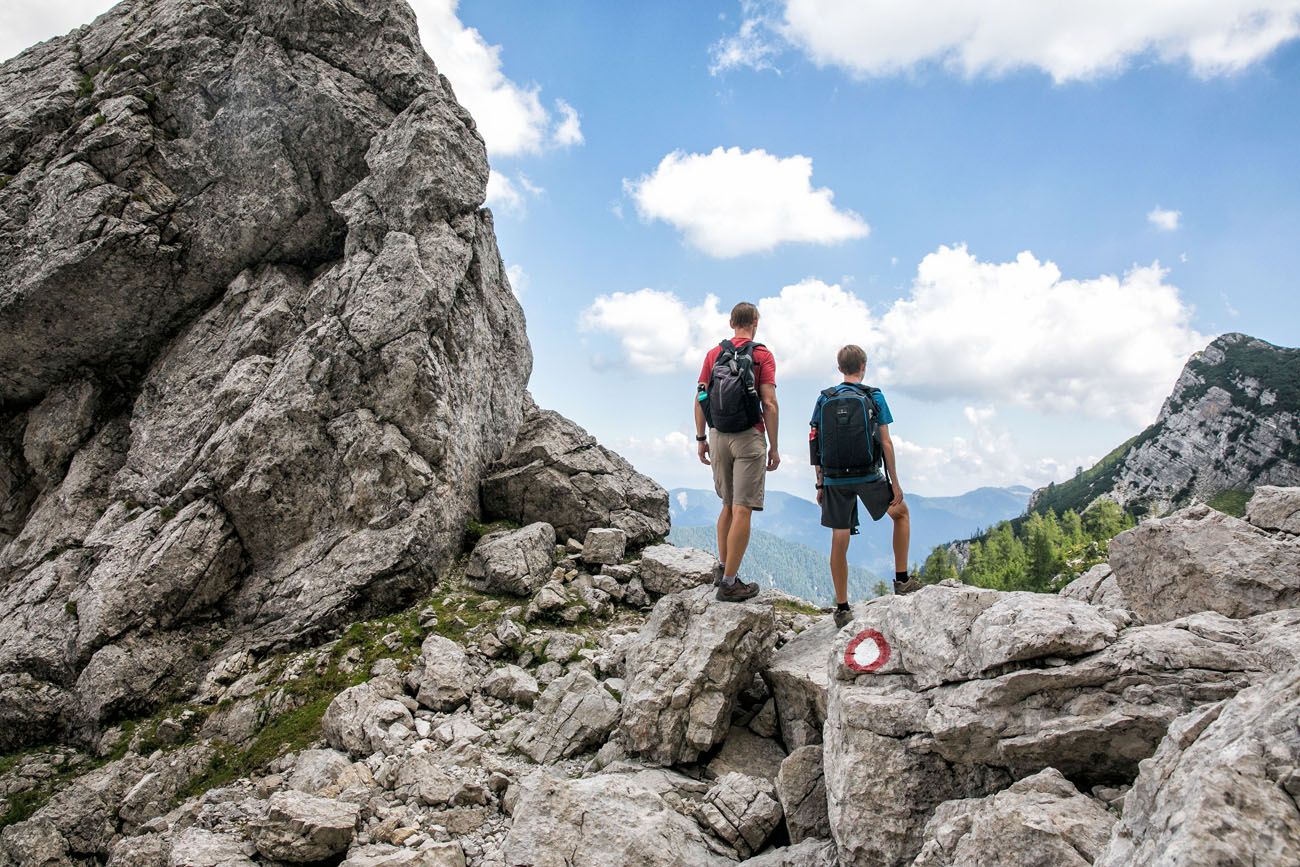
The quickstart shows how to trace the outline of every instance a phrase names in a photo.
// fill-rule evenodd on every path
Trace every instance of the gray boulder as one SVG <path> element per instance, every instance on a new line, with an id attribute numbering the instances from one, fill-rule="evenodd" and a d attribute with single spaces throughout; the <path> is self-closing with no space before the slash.
<path id="1" fill-rule="evenodd" d="M 787 749 L 793 751 L 803 746 L 822 743 L 822 728 L 825 721 L 828 683 L 827 660 L 838 630 L 829 616 L 820 620 L 777 649 L 761 672 L 772 693 L 782 739 Z"/>
<path id="2" fill-rule="evenodd" d="M 709 789 L 695 815 L 701 825 L 727 844 L 743 858 L 757 853 L 780 823 L 782 816 L 782 810 L 771 781 L 732 772 L 724 775 Z"/>
<path id="3" fill-rule="evenodd" d="M 708 552 L 695 548 L 682 548 L 669 544 L 646 547 L 642 553 L 640 578 L 645 589 L 658 594 L 674 593 L 692 589 L 705 584 L 711 585 L 714 578 L 714 570 L 718 562 L 715 556 Z"/>
<path id="4" fill-rule="evenodd" d="M 351 768 L 352 763 L 346 755 L 334 749 L 309 749 L 299 753 L 287 781 L 287 785 L 293 789 L 314 795 L 318 795 L 332 786 Z"/>
<path id="5" fill-rule="evenodd" d="M 381 844 L 374 844 L 352 848 L 339 867 L 465 867 L 466 863 L 463 847 L 458 841 L 441 842 L 425 841 L 418 849 Z"/>
<path id="6" fill-rule="evenodd" d="M 1194 505 L 1161 519 L 1148 521 L 1110 540 L 1110 563 L 1125 599 L 1146 622 L 1156 623 L 1203 611 L 1216 611 L 1236 619 L 1300 605 L 1300 538 L 1272 534 L 1242 520 L 1227 515 L 1203 505 Z"/>
<path id="7" fill-rule="evenodd" d="M 424 593 L 460 550 L 466 519 L 479 516 L 479 481 L 513 441 L 522 420 L 531 359 L 522 312 L 508 285 L 484 200 L 488 171 L 484 142 L 421 46 L 415 15 L 402 1 L 281 4 L 262 0 L 214 8 L 193 0 L 116 5 L 90 26 L 35 46 L 0 66 L 0 174 L 0 467 L 0 675 L 27 675 L 39 683 L 7 705 L 1 749 L 52 735 L 93 737 L 115 718 L 143 713 L 188 681 L 204 660 L 199 648 L 258 650 L 309 641 L 359 618 L 400 607 Z M 95 685 L 107 680 L 125 686 L 111 695 Z M 43 683 L 64 696 L 45 701 Z"/>
<path id="8" fill-rule="evenodd" d="M 1275 670 L 1293 651 L 1291 620 L 1268 614 L 1242 623 L 1211 613 L 1159 625 L 1115 627 L 1125 613 L 1054 596 L 984 591 L 940 583 L 904 597 L 891 596 L 866 603 L 860 616 L 837 637 L 831 656 L 824 761 L 830 823 L 844 864 L 908 864 L 921 851 L 924 822 L 943 801 L 985 797 L 1049 766 L 1089 786 L 1133 779 L 1141 760 L 1151 755 L 1174 719 L 1188 711 L 1221 700 Z M 888 658 L 880 647 L 860 650 L 876 634 L 889 648 Z M 928 639 L 933 653 L 922 653 Z"/>
<path id="9" fill-rule="evenodd" d="M 1265 530 L 1278 531 L 1300 536 L 1300 487 L 1259 486 L 1246 506 L 1246 520 L 1255 526 Z"/>
<path id="10" fill-rule="evenodd" d="M 508 593 L 520 596 L 530 596 L 549 576 L 554 566 L 556 536 L 554 529 L 549 523 L 537 522 L 517 530 L 492 533 L 485 536 L 477 543 L 466 566 L 466 575 L 473 586 L 489 593 Z"/>
<path id="11" fill-rule="evenodd" d="M 663 596 L 627 651 L 621 729 L 628 750 L 667 765 L 692 762 L 726 737 L 736 696 L 764 663 L 773 641 L 775 620 L 771 606 L 763 603 L 721 603 L 714 600 L 712 586 Z"/>
<path id="12" fill-rule="evenodd" d="M 938 807 L 923 831 L 926 841 L 912 867 L 956 867 L 973 864 L 996 864 L 1008 867 L 1089 867 L 1105 846 L 1117 818 L 1098 801 L 1082 794 L 1055 769 L 1048 768 L 988 797 L 945 802 Z"/>
<path id="13" fill-rule="evenodd" d="M 278 792 L 271 796 L 265 816 L 250 829 L 252 838 L 259 854 L 267 858 L 296 863 L 315 862 L 347 851 L 353 839 L 360 809 L 358 805 L 310 795 L 291 789 Z"/>
<path id="14" fill-rule="evenodd" d="M 802 842 L 788 846 L 770 850 L 762 854 L 740 862 L 740 867 L 831 867 L 837 863 L 836 852 L 834 842 L 829 840 L 808 839 Z"/>
<path id="15" fill-rule="evenodd" d="M 1231 700 L 1194 710 L 1174 723 L 1153 757 L 1145 761 L 1125 801 L 1124 814 L 1105 851 L 1095 862 L 1100 867 L 1151 867 L 1169 864 L 1300 864 L 1300 749 L 1300 665 L 1240 692 Z"/>
<path id="16" fill-rule="evenodd" d="M 611 565 L 620 564 L 624 556 L 627 543 L 627 535 L 623 530 L 616 528 L 593 528 L 588 530 L 583 542 L 581 557 L 583 562 L 592 565 Z"/>
<path id="17" fill-rule="evenodd" d="M 524 707 L 532 707 L 539 694 L 539 688 L 535 678 L 519 666 L 510 664 L 495 669 L 482 681 L 481 690 L 488 695 Z"/>
<path id="18" fill-rule="evenodd" d="M 542 693 L 535 705 L 531 724 L 515 742 L 515 748 L 539 763 L 549 763 L 593 749 L 605 741 L 618 722 L 620 709 L 618 701 L 588 672 L 578 669 L 551 682 Z"/>
<path id="19" fill-rule="evenodd" d="M 704 788 L 688 778 L 670 771 L 647 770 L 624 773 L 609 773 L 573 780 L 538 770 L 521 781 L 513 809 L 513 821 L 501 848 L 506 867 L 570 867 L 574 865 L 616 864 L 643 867 L 732 867 L 735 859 L 713 851 L 697 824 L 674 807 L 686 797 L 703 795 Z"/>
<path id="20" fill-rule="evenodd" d="M 331 746 L 356 758 L 364 758 L 376 752 L 392 753 L 400 750 L 414 730 L 414 720 L 409 709 L 394 697 L 402 695 L 401 683 L 392 678 L 379 677 L 349 688 L 335 696 L 327 707 L 322 719 L 322 734 Z"/>
<path id="21" fill-rule="evenodd" d="M 450 803 L 456 792 L 458 785 L 434 753 L 427 751 L 412 751 L 385 758 L 376 775 L 376 781 L 393 792 L 403 802 L 432 807 L 445 806 Z"/>
<path id="22" fill-rule="evenodd" d="M 643 544 L 664 537 L 669 529 L 667 492 L 651 479 L 639 473 L 622 457 L 598 444 L 585 430 L 556 413 L 531 407 L 518 432 L 518 436 L 482 484 L 482 506 L 489 517 L 506 519 L 522 524 L 543 520 L 551 522 L 559 535 L 582 539 L 588 530 L 599 526 L 622 529 L 633 544 Z"/>
<path id="23" fill-rule="evenodd" d="M 808 745 L 794 750 L 782 763 L 775 781 L 776 792 L 783 809 L 789 837 L 793 844 L 811 838 L 827 839 L 830 834 L 821 745 Z"/>
<path id="24" fill-rule="evenodd" d="M 707 765 L 707 771 L 715 777 L 720 777 L 730 772 L 736 772 L 774 782 L 786 755 L 785 750 L 773 739 L 759 736 L 741 726 L 731 726 L 720 749 Z"/>
<path id="25" fill-rule="evenodd" d="M 255 847 L 247 840 L 231 833 L 217 832 L 198 827 L 190 827 L 177 834 L 171 844 L 167 867 L 253 867 L 256 863 L 252 857 L 256 854 Z"/>
<path id="26" fill-rule="evenodd" d="M 1113 571 L 1107 562 L 1093 567 L 1060 590 L 1059 595 L 1068 598 L 1075 599 L 1095 605 L 1116 608 L 1129 608 L 1115 578 Z"/>
<path id="27" fill-rule="evenodd" d="M 465 652 L 456 642 L 432 632 L 423 641 L 419 658 L 407 677 L 407 683 L 416 691 L 416 700 L 423 706 L 439 712 L 450 712 L 466 702 L 474 679 Z"/>

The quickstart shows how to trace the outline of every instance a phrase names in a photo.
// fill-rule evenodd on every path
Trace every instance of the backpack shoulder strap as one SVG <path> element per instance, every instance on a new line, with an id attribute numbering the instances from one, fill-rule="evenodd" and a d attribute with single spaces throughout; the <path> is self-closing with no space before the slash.
<path id="1" fill-rule="evenodd" d="M 834 396 L 837 392 L 839 386 L 833 386 L 820 391 L 821 395 L 826 398 L 830 398 Z"/>

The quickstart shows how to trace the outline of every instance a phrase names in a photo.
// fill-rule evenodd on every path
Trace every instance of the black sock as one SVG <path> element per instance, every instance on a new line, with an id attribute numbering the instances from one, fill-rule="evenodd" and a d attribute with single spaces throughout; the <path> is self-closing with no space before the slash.
<path id="1" fill-rule="evenodd" d="M 848 602 L 837 603 L 837 610 L 841 610 L 846 611 L 851 610 Z"/>
<path id="2" fill-rule="evenodd" d="M 909 580 L 907 571 L 896 571 L 895 576 L 895 583 L 904 583 Z"/>

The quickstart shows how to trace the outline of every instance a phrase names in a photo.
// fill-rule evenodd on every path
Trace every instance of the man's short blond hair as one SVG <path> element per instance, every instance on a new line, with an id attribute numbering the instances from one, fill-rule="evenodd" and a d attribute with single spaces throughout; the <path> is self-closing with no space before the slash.
<path id="1" fill-rule="evenodd" d="M 862 373 L 865 369 L 867 358 L 866 352 L 860 347 L 856 345 L 847 345 L 840 349 L 837 355 L 838 368 L 843 374 L 852 375 Z"/>
<path id="2" fill-rule="evenodd" d="M 759 316 L 758 309 L 754 304 L 747 302 L 740 302 L 733 307 L 730 316 L 730 326 L 735 329 L 752 327 L 757 323 Z"/>

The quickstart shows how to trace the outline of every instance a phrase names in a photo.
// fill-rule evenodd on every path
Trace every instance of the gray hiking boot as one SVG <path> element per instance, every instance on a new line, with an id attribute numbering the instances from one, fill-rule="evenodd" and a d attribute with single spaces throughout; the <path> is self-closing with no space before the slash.
<path id="1" fill-rule="evenodd" d="M 841 629 L 853 620 L 853 614 L 851 610 L 842 609 L 836 608 L 833 614 L 833 620 L 837 629 Z"/>
<path id="2" fill-rule="evenodd" d="M 922 587 L 921 583 L 915 579 L 910 577 L 905 581 L 901 583 L 894 581 L 894 593 L 897 595 L 906 595 L 917 591 Z"/>
<path id="3" fill-rule="evenodd" d="M 757 595 L 760 589 L 757 583 L 748 583 L 737 578 L 735 582 L 729 585 L 719 584 L 714 598 L 720 601 L 736 602 L 748 600 Z"/>

